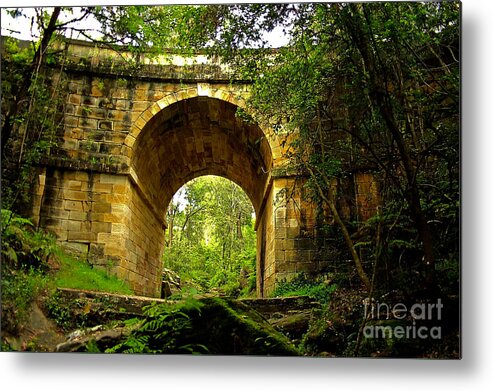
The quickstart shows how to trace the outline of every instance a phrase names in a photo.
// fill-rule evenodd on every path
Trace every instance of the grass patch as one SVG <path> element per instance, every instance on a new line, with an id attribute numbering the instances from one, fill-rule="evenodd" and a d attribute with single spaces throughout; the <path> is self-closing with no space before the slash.
<path id="1" fill-rule="evenodd" d="M 129 286 L 123 281 L 114 276 L 110 275 L 104 270 L 95 268 L 86 262 L 72 257 L 66 254 L 61 252 L 59 256 L 60 262 L 60 268 L 55 276 L 55 286 L 61 288 L 67 288 L 98 291 L 131 295 L 133 293 Z"/>

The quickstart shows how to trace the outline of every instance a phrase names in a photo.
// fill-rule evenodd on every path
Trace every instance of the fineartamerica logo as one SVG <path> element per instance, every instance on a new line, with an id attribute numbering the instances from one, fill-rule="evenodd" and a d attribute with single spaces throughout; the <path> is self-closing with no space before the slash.
<path id="1" fill-rule="evenodd" d="M 363 330 L 363 335 L 367 338 L 389 338 L 424 339 L 441 339 L 441 326 L 430 326 L 422 323 L 429 321 L 441 321 L 443 305 L 440 298 L 436 303 L 415 303 L 409 308 L 403 303 L 398 303 L 392 306 L 386 303 L 366 299 L 363 301 L 365 309 L 365 319 L 377 321 L 380 320 L 412 320 L 412 325 L 388 325 L 367 324 Z M 422 321 L 418 327 L 416 321 Z"/>

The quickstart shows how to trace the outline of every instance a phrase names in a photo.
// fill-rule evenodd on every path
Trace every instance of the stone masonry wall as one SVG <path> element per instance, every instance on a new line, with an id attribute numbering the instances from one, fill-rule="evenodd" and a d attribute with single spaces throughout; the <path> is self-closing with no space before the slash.
<path id="1" fill-rule="evenodd" d="M 273 178 L 271 190 L 265 204 L 264 212 L 258 223 L 257 236 L 258 243 L 257 258 L 257 273 L 261 273 L 261 281 L 258 281 L 257 290 L 258 295 L 269 296 L 282 281 L 288 281 L 300 273 L 315 274 L 324 269 L 326 260 L 320 259 L 315 246 L 315 233 L 316 229 L 315 208 L 306 198 L 302 192 L 300 180 L 293 177 Z"/>
<path id="2" fill-rule="evenodd" d="M 319 266 L 315 256 L 313 239 L 315 230 L 315 222 L 314 207 L 306 201 L 302 193 L 302 184 L 300 179 L 288 178 L 281 178 L 276 181 L 276 191 L 278 192 L 284 189 L 290 189 L 279 199 L 275 209 L 274 217 L 275 231 L 275 252 L 276 274 L 277 281 L 288 280 L 298 273 L 311 273 L 319 271 Z"/>
<path id="3" fill-rule="evenodd" d="M 128 208 L 130 219 L 128 225 L 129 233 L 125 240 L 125 247 L 122 255 L 124 271 L 122 277 L 127 280 L 135 291 L 147 296 L 159 297 L 161 292 L 162 268 L 162 252 L 164 248 L 164 239 L 165 227 L 164 217 L 157 216 L 137 186 L 133 183 L 130 188 L 130 198 L 128 204 Z"/>
<path id="4" fill-rule="evenodd" d="M 257 296 L 262 297 L 268 296 L 275 288 L 275 251 L 273 247 L 274 241 L 274 225 L 272 211 L 273 195 L 274 191 L 271 187 L 266 197 L 265 205 L 263 209 L 262 215 L 258 217 L 259 221 L 257 223 L 257 261 L 256 265 L 257 273 Z"/>

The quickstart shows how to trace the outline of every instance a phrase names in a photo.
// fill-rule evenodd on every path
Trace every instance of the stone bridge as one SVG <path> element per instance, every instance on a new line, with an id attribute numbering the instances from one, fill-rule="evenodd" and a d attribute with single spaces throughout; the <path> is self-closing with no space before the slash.
<path id="1" fill-rule="evenodd" d="M 85 255 L 91 263 L 106 268 L 129 283 L 137 294 L 156 297 L 160 295 L 162 261 L 167 207 L 176 191 L 191 179 L 204 175 L 222 176 L 238 184 L 250 198 L 256 213 L 257 247 L 257 296 L 267 296 L 275 287 L 276 282 L 300 272 L 316 273 L 324 269 L 327 260 L 320 256 L 315 240 L 316 208 L 303 199 L 301 186 L 294 186 L 298 179 L 286 173 L 281 143 L 271 127 L 246 122 L 236 115 L 238 108 L 248 111 L 245 102 L 249 92 L 249 82 L 232 79 L 230 70 L 218 61 L 199 54 L 187 58 L 167 53 L 156 58 L 140 57 L 137 62 L 126 51 L 118 52 L 79 41 L 70 41 L 66 47 L 68 55 L 53 77 L 53 82 L 65 86 L 66 94 L 60 147 L 42 164 L 35 190 L 32 214 L 40 226 L 53 232 L 65 246 Z M 368 175 L 362 174 L 355 177 L 355 194 L 357 200 L 374 193 L 374 183 Z M 361 213 L 370 213 L 375 204 L 366 198 L 358 203 Z M 279 200 L 280 191 L 295 188 L 290 199 Z"/>

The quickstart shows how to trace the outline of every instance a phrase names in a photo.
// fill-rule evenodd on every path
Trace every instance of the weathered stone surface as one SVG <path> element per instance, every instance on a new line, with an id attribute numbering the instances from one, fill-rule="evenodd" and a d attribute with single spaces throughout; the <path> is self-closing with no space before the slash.
<path id="1" fill-rule="evenodd" d="M 291 356 L 300 355 L 297 350 L 287 337 L 273 328 L 257 311 L 237 300 L 216 297 L 199 299 L 201 305 L 200 312 L 191 310 L 187 314 L 191 320 L 192 329 L 182 343 L 191 344 L 202 344 L 206 346 L 209 354 L 234 355 L 258 355 Z"/>
<path id="2" fill-rule="evenodd" d="M 22 351 L 27 350 L 41 352 L 50 352 L 54 351 L 56 345 L 64 341 L 64 336 L 58 329 L 54 321 L 48 318 L 41 309 L 37 302 L 32 302 L 29 313 L 29 317 L 26 323 L 26 327 L 23 327 L 17 336 L 7 334 L 2 329 L 2 338 L 10 347 L 16 351 Z"/>
<path id="3" fill-rule="evenodd" d="M 165 303 L 165 300 L 140 296 L 133 296 L 91 291 L 63 288 L 58 288 L 58 291 L 65 304 L 77 300 L 84 305 L 79 305 L 86 313 L 86 318 L 91 319 L 91 326 L 97 325 L 109 320 L 115 320 L 128 319 L 129 317 L 142 316 L 142 307 L 157 302 Z"/>
<path id="4" fill-rule="evenodd" d="M 77 330 L 70 335 L 66 341 L 57 345 L 55 351 L 58 352 L 87 352 L 91 343 L 97 347 L 98 351 L 103 352 L 107 348 L 115 345 L 122 340 L 122 339 L 130 334 L 132 329 L 128 327 L 118 327 L 111 329 L 103 330 L 101 326 L 96 326 L 92 328 L 84 330 Z"/>
<path id="5" fill-rule="evenodd" d="M 312 317 L 312 310 L 304 311 L 296 311 L 293 313 L 289 313 L 277 319 L 273 318 L 270 322 L 274 328 L 280 331 L 291 339 L 297 341 L 308 331 L 310 322 Z"/>
<path id="6" fill-rule="evenodd" d="M 277 313 L 292 313 L 301 312 L 313 309 L 320 308 L 320 303 L 307 296 L 297 296 L 295 297 L 265 298 L 253 299 L 239 299 L 239 301 L 253 308 L 267 318 L 275 318 Z"/>
<path id="7" fill-rule="evenodd" d="M 226 298 L 197 297 L 195 306 L 187 305 L 180 307 L 180 311 L 186 314 L 191 323 L 191 327 L 175 335 L 179 339 L 174 343 L 178 346 L 197 346 L 201 345 L 206 347 L 204 353 L 213 354 L 245 354 L 290 356 L 300 354 L 287 337 L 277 330 L 260 314 L 250 306 L 240 301 Z M 64 342 L 58 343 L 55 350 L 59 352 L 90 352 L 99 351 L 104 352 L 107 348 L 114 347 L 139 326 L 138 322 L 132 322 L 133 326 L 111 326 L 115 322 L 107 323 L 113 318 L 99 317 L 88 322 L 88 318 L 84 318 L 84 323 L 90 326 L 83 329 L 77 328 L 68 334 Z M 107 310 L 116 306 L 124 306 L 121 312 L 124 319 L 137 316 L 136 312 L 142 313 L 142 308 L 152 302 L 166 302 L 162 300 L 92 292 L 63 289 L 58 291 L 63 299 L 59 304 L 68 310 L 73 312 L 75 307 L 83 307 L 92 311 L 92 306 L 96 303 L 104 303 Z M 181 305 L 176 302 L 166 301 L 168 309 L 170 305 Z M 125 307 L 135 312 L 126 313 Z M 71 315 L 77 316 L 75 312 Z"/>

